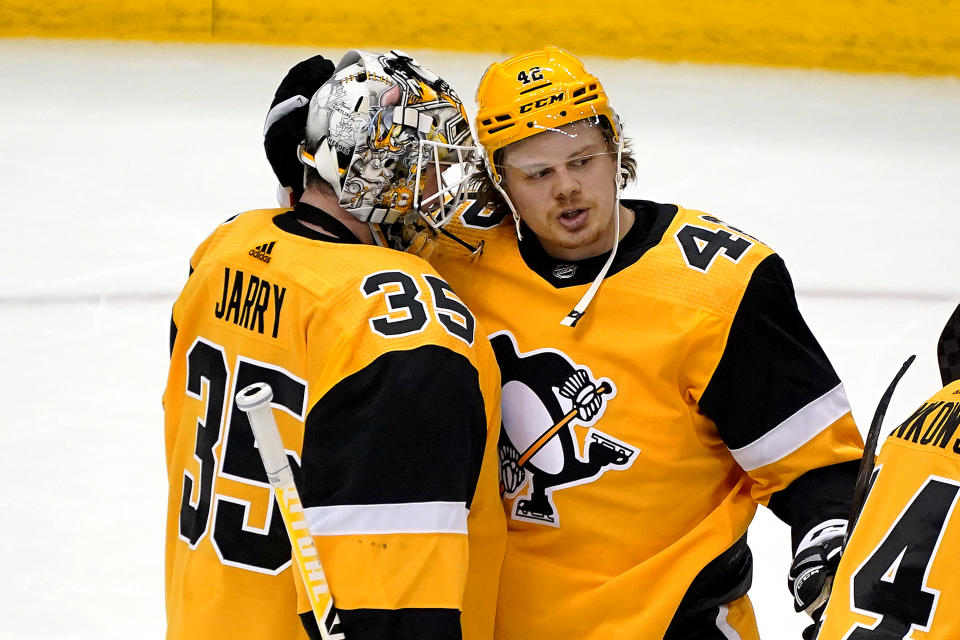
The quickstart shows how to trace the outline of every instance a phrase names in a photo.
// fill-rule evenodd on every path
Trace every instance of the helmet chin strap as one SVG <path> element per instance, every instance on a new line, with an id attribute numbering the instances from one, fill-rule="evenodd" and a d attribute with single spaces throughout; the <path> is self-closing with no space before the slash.
<path id="1" fill-rule="evenodd" d="M 575 327 L 578 321 L 582 318 L 605 278 L 615 258 L 620 238 L 620 202 L 623 179 L 620 169 L 623 144 L 622 138 L 617 138 L 617 172 L 615 180 L 616 188 L 614 211 L 614 238 L 610 254 L 604 265 L 588 289 L 576 305 L 561 321 L 562 326 Z"/>
<path id="2" fill-rule="evenodd" d="M 520 216 L 512 201 L 500 184 L 501 178 L 490 171 L 490 176 L 494 186 L 507 204 L 512 214 L 514 220 L 518 242 L 522 240 L 522 236 L 520 224 L 521 220 Z"/>

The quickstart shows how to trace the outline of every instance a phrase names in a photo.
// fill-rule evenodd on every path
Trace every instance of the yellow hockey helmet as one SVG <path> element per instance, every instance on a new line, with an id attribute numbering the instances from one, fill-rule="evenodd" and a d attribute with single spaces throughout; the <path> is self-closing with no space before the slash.
<path id="1" fill-rule="evenodd" d="M 505 146 L 549 129 L 554 129 L 573 122 L 592 117 L 603 117 L 619 142 L 621 133 L 619 121 L 598 78 L 587 71 L 580 59 L 568 52 L 555 46 L 546 46 L 489 66 L 479 84 L 476 97 L 478 111 L 476 119 L 478 141 L 484 150 L 488 170 L 493 180 L 499 184 L 500 177 L 494 164 L 494 154 Z"/>

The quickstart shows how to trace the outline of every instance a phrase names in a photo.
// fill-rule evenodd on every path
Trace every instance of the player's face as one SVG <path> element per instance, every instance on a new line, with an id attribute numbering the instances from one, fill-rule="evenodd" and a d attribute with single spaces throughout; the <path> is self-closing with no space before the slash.
<path id="1" fill-rule="evenodd" d="M 547 253 L 556 258 L 575 260 L 602 254 L 612 248 L 614 240 L 615 181 L 617 177 L 616 153 L 611 153 L 600 127 L 588 121 L 578 121 L 553 130 L 548 130 L 510 145 L 504 149 L 502 172 L 506 191 L 522 219 L 536 236 Z"/>

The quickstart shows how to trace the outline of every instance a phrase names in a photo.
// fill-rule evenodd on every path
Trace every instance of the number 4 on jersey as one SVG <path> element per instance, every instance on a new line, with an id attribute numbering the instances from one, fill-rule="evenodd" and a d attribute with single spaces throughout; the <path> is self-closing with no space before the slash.
<path id="1" fill-rule="evenodd" d="M 845 637 L 851 640 L 871 640 L 881 638 L 905 638 L 913 629 L 929 631 L 940 593 L 926 584 L 936 556 L 942 535 L 957 502 L 960 485 L 954 480 L 930 476 L 916 493 L 875 549 L 851 577 L 851 609 L 858 613 L 879 619 L 871 628 L 857 623 Z"/>
<path id="2" fill-rule="evenodd" d="M 714 230 L 689 224 L 685 224 L 676 234 L 676 239 L 682 251 L 686 264 L 692 268 L 705 272 L 710 268 L 718 255 L 722 255 L 733 262 L 737 263 L 754 243 L 743 237 L 738 237 L 723 228 Z M 719 222 L 715 218 L 704 216 L 705 219 Z"/>

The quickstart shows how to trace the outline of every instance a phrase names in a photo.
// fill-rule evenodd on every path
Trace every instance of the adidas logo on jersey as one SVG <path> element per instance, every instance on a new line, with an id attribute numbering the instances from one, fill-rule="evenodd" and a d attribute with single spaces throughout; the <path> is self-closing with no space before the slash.
<path id="1" fill-rule="evenodd" d="M 270 255 L 275 244 L 275 240 L 271 242 L 262 244 L 250 250 L 247 254 L 266 263 L 269 263 L 271 259 Z"/>

